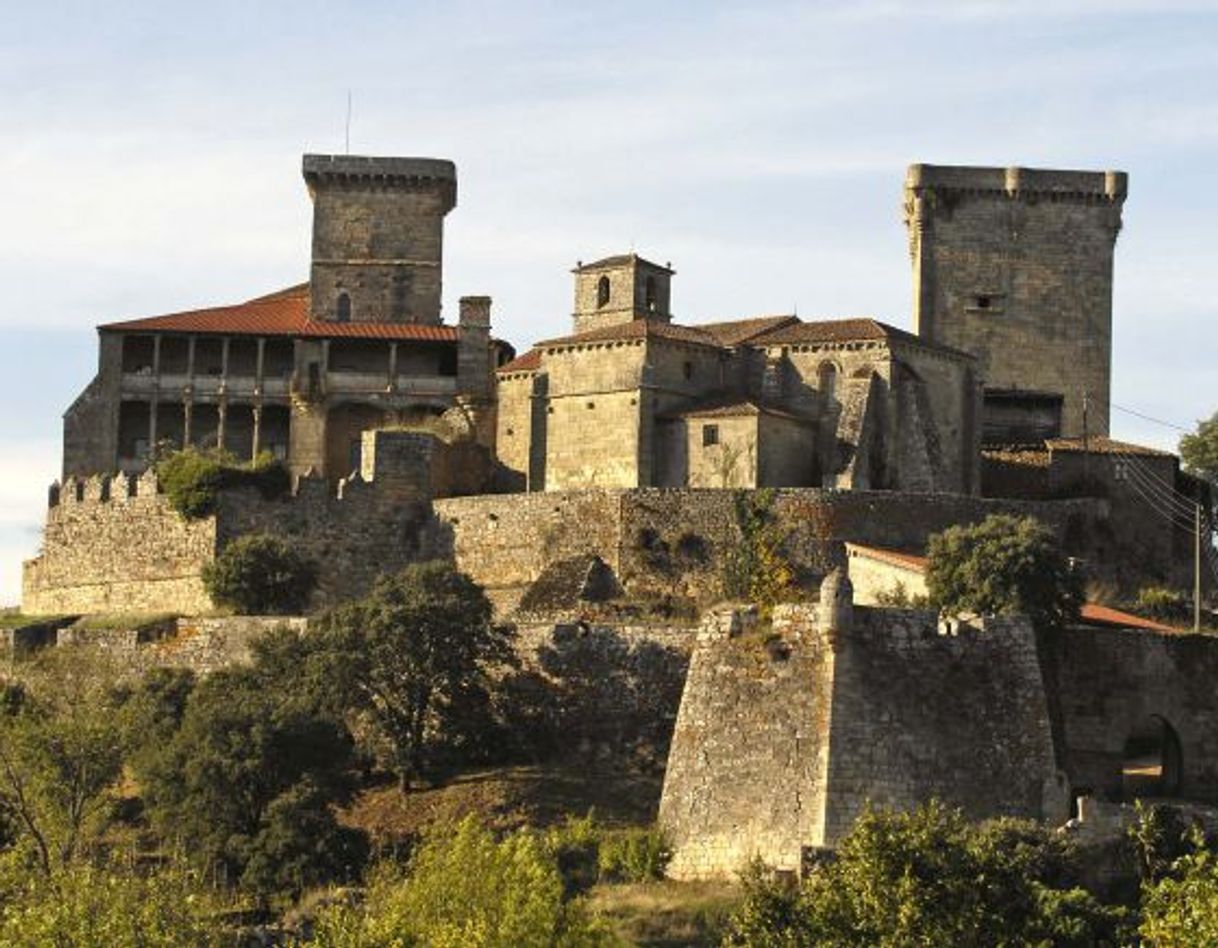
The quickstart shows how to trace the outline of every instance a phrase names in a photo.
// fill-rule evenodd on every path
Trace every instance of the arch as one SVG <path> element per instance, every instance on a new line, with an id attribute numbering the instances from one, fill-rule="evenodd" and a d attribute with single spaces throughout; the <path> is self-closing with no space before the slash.
<path id="1" fill-rule="evenodd" d="M 831 400 L 836 398 L 837 379 L 839 374 L 839 368 L 833 361 L 825 360 L 818 368 L 818 390 L 824 400 Z"/>
<path id="2" fill-rule="evenodd" d="M 601 308 L 605 306 L 609 303 L 611 295 L 609 278 L 606 276 L 601 276 L 597 283 L 597 307 Z"/>
<path id="3" fill-rule="evenodd" d="M 342 323 L 350 322 L 351 318 L 351 301 L 348 293 L 344 291 L 340 291 L 337 296 L 336 303 L 336 321 Z"/>
<path id="4" fill-rule="evenodd" d="M 649 312 L 655 312 L 658 304 L 657 299 L 657 290 L 655 277 L 652 275 L 648 275 L 645 281 L 644 291 L 645 297 L 644 301 L 645 305 L 645 309 Z"/>
<path id="5" fill-rule="evenodd" d="M 1139 722 L 1130 733 L 1124 745 L 1122 757 L 1122 793 L 1125 799 L 1131 800 L 1141 797 L 1177 797 L 1181 791 L 1182 757 L 1180 741 L 1174 729 L 1166 719 L 1156 715 L 1152 715 Z"/>

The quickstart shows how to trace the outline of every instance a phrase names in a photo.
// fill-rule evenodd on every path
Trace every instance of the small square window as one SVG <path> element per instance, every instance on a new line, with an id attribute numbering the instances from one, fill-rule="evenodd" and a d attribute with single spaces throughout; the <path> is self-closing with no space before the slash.
<path id="1" fill-rule="evenodd" d="M 702 442 L 704 447 L 712 446 L 719 444 L 719 429 L 717 424 L 705 424 L 702 428 Z"/>
<path id="2" fill-rule="evenodd" d="M 1003 313 L 1005 301 L 1005 293 L 977 293 L 969 297 L 967 308 L 970 312 L 976 312 L 994 314 Z"/>

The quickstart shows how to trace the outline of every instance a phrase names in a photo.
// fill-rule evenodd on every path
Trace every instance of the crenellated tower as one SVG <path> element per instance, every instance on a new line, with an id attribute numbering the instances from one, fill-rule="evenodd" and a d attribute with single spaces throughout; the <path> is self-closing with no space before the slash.
<path id="1" fill-rule="evenodd" d="M 1054 436 L 1077 437 L 1087 432 L 1106 435 L 1109 427 L 1114 249 L 1127 189 L 1125 172 L 910 165 L 904 187 L 904 211 L 914 272 L 914 319 L 919 336 L 976 355 L 985 388 L 984 441 L 1031 441 Z"/>
<path id="2" fill-rule="evenodd" d="M 302 169 L 314 204 L 311 277 L 311 318 L 324 321 L 435 324 L 440 322 L 442 271 L 443 220 L 456 203 L 456 167 L 451 161 L 429 158 L 305 155 Z"/>

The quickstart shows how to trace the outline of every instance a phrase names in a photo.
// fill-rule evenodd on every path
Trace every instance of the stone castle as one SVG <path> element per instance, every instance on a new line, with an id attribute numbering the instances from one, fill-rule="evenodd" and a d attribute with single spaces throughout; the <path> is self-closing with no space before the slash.
<path id="1" fill-rule="evenodd" d="M 912 165 L 906 173 L 904 211 L 914 275 L 913 333 L 867 318 L 809 321 L 783 314 L 698 323 L 673 320 L 673 268 L 627 254 L 575 266 L 572 333 L 517 351 L 492 335 L 490 297 L 462 296 L 455 326 L 441 321 L 443 220 L 458 196 L 454 164 L 436 159 L 306 155 L 302 167 L 314 208 L 310 281 L 239 304 L 100 325 L 98 373 L 65 414 L 63 478 L 51 486 L 43 551 L 24 566 L 23 611 L 34 615 L 153 611 L 199 615 L 211 609 L 201 572 L 233 538 L 256 531 L 282 534 L 319 565 L 318 607 L 363 593 L 378 574 L 426 557 L 448 557 L 488 590 L 497 608 L 550 648 L 591 597 L 709 610 L 701 628 L 671 620 L 629 633 L 676 651 L 653 695 L 680 695 L 647 713 L 674 732 L 661 816 L 679 844 L 675 870 L 690 876 L 729 872 L 752 853 L 795 869 L 806 847 L 833 843 L 867 799 L 901 806 L 935 794 L 975 812 L 1064 818 L 1070 797 L 1091 792 L 1120 796 L 1126 743 L 1159 720 L 1160 790 L 1218 800 L 1218 749 L 1210 747 L 1212 701 L 1197 702 L 1193 672 L 1218 661 L 1208 643 L 1174 644 L 1163 630 L 1112 610 L 1091 612 L 1097 625 L 1141 632 L 1074 632 L 1048 654 L 1024 623 L 991 621 L 982 630 L 944 630 L 929 613 L 877 608 L 876 562 L 912 563 L 932 533 L 997 512 L 1037 515 L 1096 578 L 1127 586 L 1191 576 L 1191 534 L 1146 509 L 1142 477 L 1209 501 L 1173 456 L 1109 438 L 1113 263 L 1127 183 L 1123 173 Z M 742 541 L 740 504 L 764 488 L 796 584 L 821 604 L 778 609 L 769 638 L 759 640 L 748 610 L 722 611 L 723 565 Z M 270 452 L 292 471 L 293 491 L 270 500 L 249 487 L 222 491 L 212 515 L 188 522 L 170 508 L 151 465 L 158 451 L 181 446 L 221 449 L 243 460 Z M 986 759 L 1001 781 L 969 772 Z M 844 569 L 860 586 L 857 609 Z"/>

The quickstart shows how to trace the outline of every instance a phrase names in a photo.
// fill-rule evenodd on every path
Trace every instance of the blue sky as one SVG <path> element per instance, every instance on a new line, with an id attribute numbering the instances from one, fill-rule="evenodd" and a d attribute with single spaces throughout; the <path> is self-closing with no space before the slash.
<path id="1" fill-rule="evenodd" d="M 1159 0 L 976 2 L 529 3 L 209 2 L 20 3 L 2 0 L 0 35 L 0 282 L 6 288 L 0 368 L 0 603 L 18 598 L 20 559 L 36 550 L 45 489 L 59 465 L 59 415 L 93 374 L 96 323 L 248 298 L 307 277 L 310 207 L 298 170 L 303 151 L 342 151 L 347 92 L 353 91 L 352 152 L 450 157 L 458 163 L 461 194 L 446 231 L 445 306 L 451 317 L 460 294 L 491 294 L 496 331 L 519 347 L 567 328 L 573 262 L 632 248 L 675 267 L 673 312 L 688 322 L 793 309 L 805 317 L 867 314 L 904 327 L 910 324 L 910 272 L 899 206 L 904 167 L 913 161 L 1126 169 L 1131 190 L 1117 252 L 1113 400 L 1147 415 L 1189 426 L 1218 408 L 1213 322 L 1218 304 L 1213 230 L 1218 210 L 1217 6 Z M 1114 411 L 1115 435 L 1171 448 L 1179 432 Z"/>

